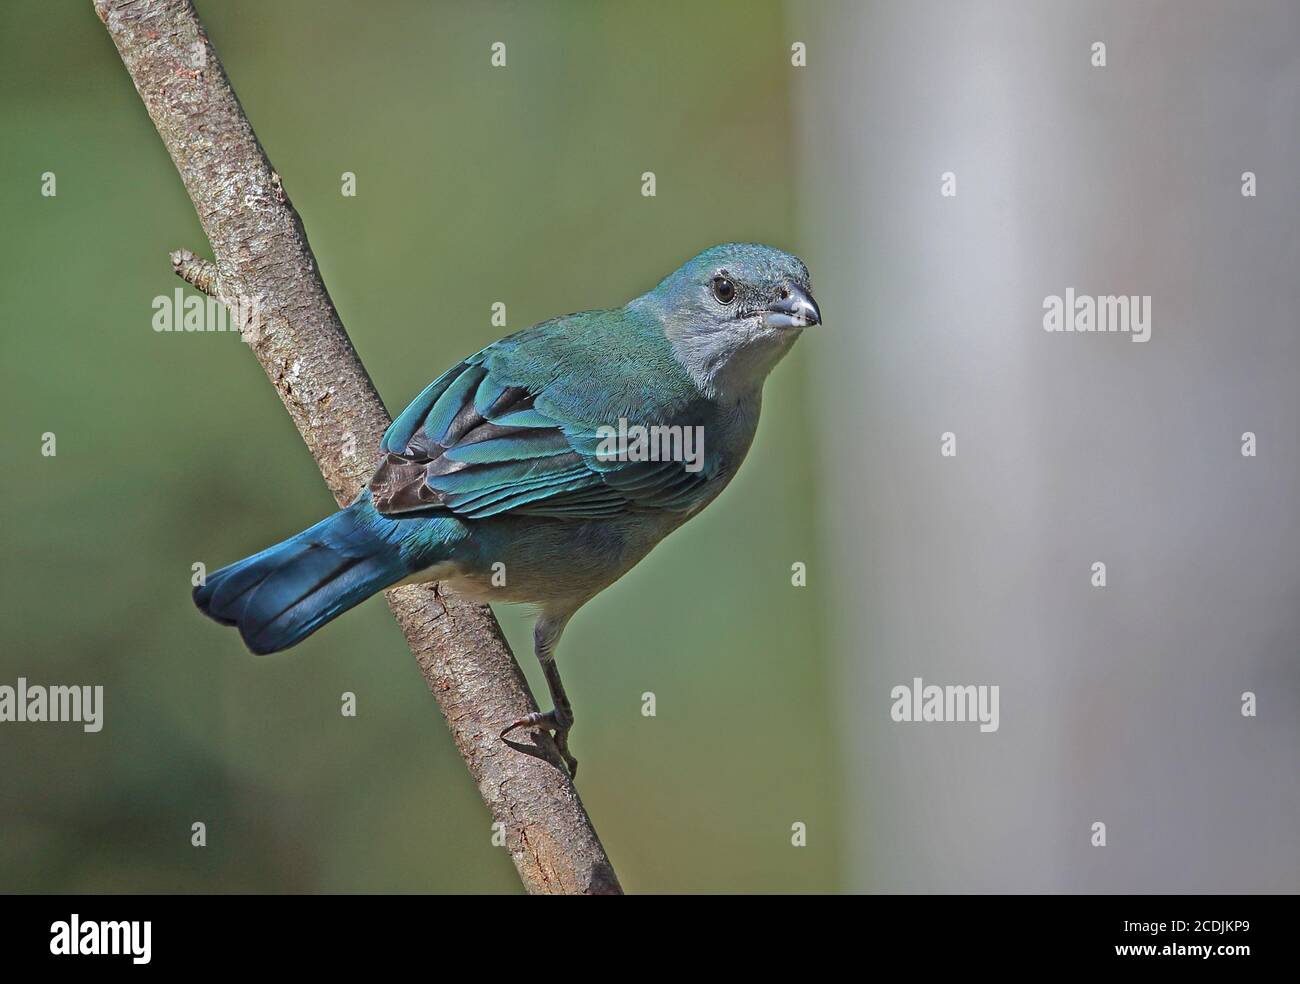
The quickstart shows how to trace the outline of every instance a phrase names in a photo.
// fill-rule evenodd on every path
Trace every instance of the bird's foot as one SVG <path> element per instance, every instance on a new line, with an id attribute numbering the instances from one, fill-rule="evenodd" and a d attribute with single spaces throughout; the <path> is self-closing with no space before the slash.
<path id="1" fill-rule="evenodd" d="M 513 731 L 522 728 L 534 729 L 554 733 L 554 742 L 570 773 L 571 778 L 576 777 L 578 762 L 568 748 L 568 736 L 573 724 L 572 718 L 566 718 L 553 710 L 548 712 L 533 712 L 511 724 L 500 733 L 502 740 Z"/>

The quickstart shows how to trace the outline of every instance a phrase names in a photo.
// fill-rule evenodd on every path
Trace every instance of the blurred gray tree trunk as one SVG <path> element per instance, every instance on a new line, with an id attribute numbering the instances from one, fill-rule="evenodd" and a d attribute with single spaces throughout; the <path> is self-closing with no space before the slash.
<path id="1" fill-rule="evenodd" d="M 1296 95 L 1300 90 L 1300 10 L 1294 2 L 941 2 L 788 4 L 789 37 L 807 42 L 808 67 L 795 70 L 803 184 L 799 204 L 829 341 L 814 349 L 822 429 L 832 651 L 839 654 L 846 783 L 846 888 L 890 892 L 1280 892 L 1300 884 L 1300 770 L 1296 770 L 1300 557 L 1296 285 L 1300 214 Z M 1151 296 L 1151 340 L 1044 332 L 1043 300 L 1073 287 L 1082 293 Z M 971 725 L 894 723 L 891 688 L 923 683 L 1000 685 L 1000 729 L 987 735 Z M 1254 459 L 1239 453 L 1244 430 L 1270 445 Z M 1258 172 L 1259 198 L 1242 197 L 1242 172 Z M 1259 692 L 1259 717 L 1242 717 L 1244 691 Z M 1109 585 L 1093 586 L 1092 564 L 1107 563 Z M 1107 824 L 1109 845 L 1093 847 L 1093 823 Z M 943 433 L 955 433 L 957 456 L 940 455 Z"/>

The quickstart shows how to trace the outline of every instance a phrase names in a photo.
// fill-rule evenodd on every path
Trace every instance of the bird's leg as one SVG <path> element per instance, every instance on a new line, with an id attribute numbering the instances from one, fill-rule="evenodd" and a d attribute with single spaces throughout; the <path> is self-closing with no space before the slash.
<path id="1" fill-rule="evenodd" d="M 571 776 L 576 776 L 578 762 L 568 749 L 568 736 L 574 721 L 572 706 L 564 689 L 555 658 L 555 648 L 569 616 L 553 621 L 543 617 L 539 618 L 534 630 L 535 652 L 543 671 L 554 706 L 550 712 L 534 712 L 513 723 L 501 732 L 501 738 L 520 727 L 539 728 L 554 732 L 555 745 L 569 769 Z"/>
<path id="2" fill-rule="evenodd" d="M 549 715 L 557 748 L 569 769 L 571 777 L 576 776 L 578 762 L 568 748 L 568 737 L 574 721 L 574 716 L 571 704 L 563 687 L 556 661 L 553 656 L 542 661 L 542 666 L 554 706 Z"/>

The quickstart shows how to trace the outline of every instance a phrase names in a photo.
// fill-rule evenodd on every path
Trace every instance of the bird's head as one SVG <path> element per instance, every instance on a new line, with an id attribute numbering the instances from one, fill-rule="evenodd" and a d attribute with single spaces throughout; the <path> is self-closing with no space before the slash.
<path id="1" fill-rule="evenodd" d="M 760 389 L 764 379 L 806 327 L 820 324 L 821 314 L 811 293 L 808 269 L 796 256 L 762 244 L 731 243 L 712 247 L 694 257 L 631 305 L 648 309 L 659 319 L 677 357 L 706 394 L 718 397 L 742 397 Z"/>

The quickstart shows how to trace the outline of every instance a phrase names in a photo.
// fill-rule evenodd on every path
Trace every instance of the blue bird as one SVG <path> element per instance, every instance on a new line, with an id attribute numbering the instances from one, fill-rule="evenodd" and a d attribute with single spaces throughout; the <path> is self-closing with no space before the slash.
<path id="1" fill-rule="evenodd" d="M 485 347 L 436 379 L 394 420 L 381 441 L 379 467 L 355 502 L 292 538 L 209 575 L 193 596 L 200 610 L 223 624 L 236 625 L 249 650 L 261 654 L 287 649 L 370 596 L 397 583 L 442 580 L 473 599 L 532 603 L 538 610 L 533 642 L 555 706 L 508 726 L 550 730 L 571 772 L 578 766 L 567 745 L 574 716 L 554 659 L 561 632 L 578 608 L 633 567 L 661 540 L 714 499 L 736 474 L 755 436 L 764 379 L 807 327 L 821 322 L 805 264 L 788 253 L 758 244 L 725 244 L 702 251 L 648 292 L 617 309 L 576 313 L 532 326 Z"/>

